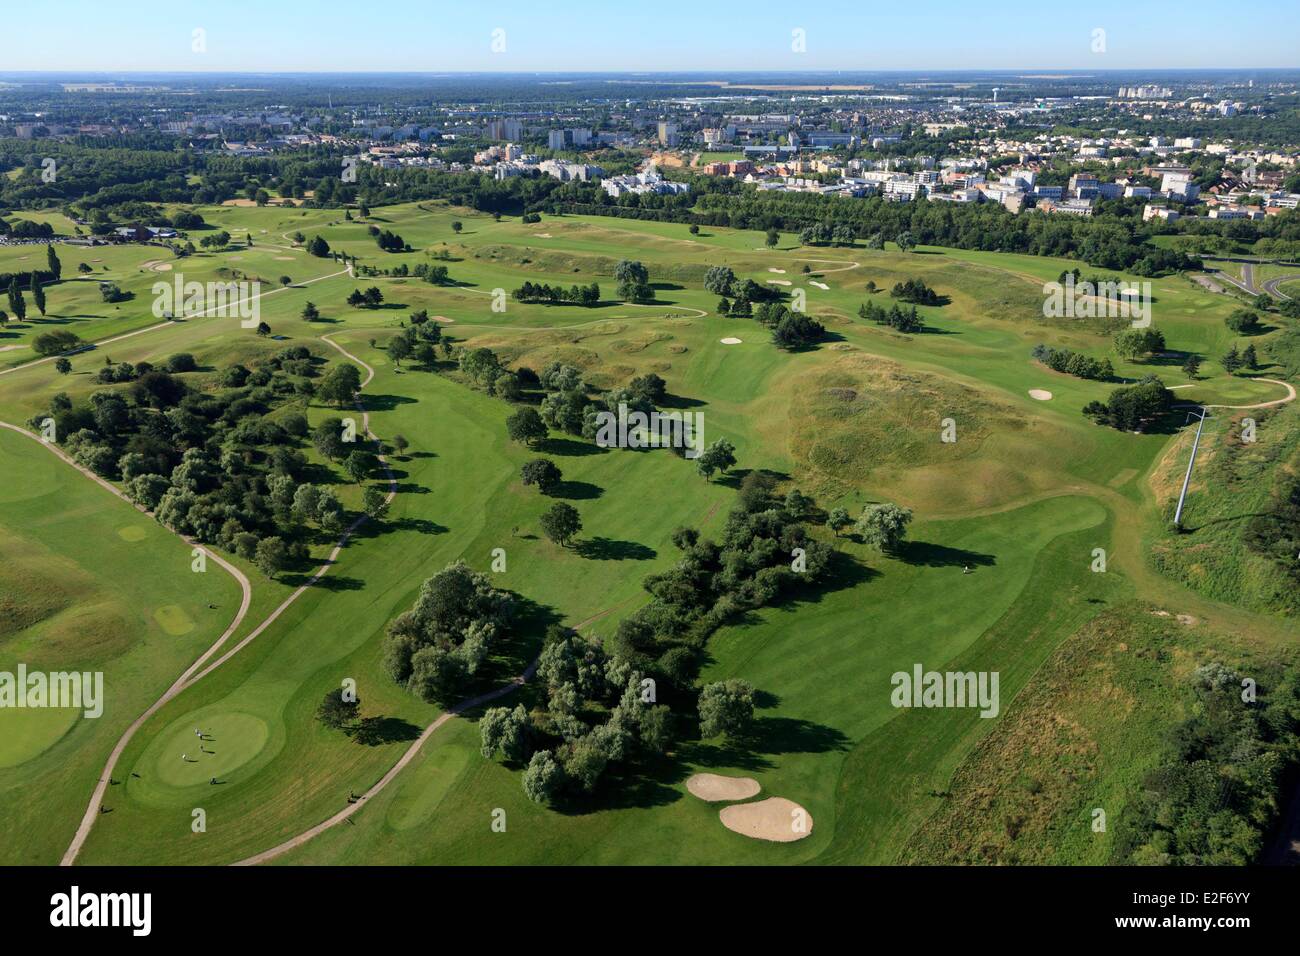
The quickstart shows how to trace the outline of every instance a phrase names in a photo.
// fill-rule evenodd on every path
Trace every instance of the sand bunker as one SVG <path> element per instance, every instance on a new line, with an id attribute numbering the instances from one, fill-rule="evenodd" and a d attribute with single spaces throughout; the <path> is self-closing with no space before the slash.
<path id="1" fill-rule="evenodd" d="M 775 284 L 785 286 L 790 286 L 792 283 L 788 280 L 772 279 L 767 280 L 769 284 Z"/>
<path id="2" fill-rule="evenodd" d="M 807 811 L 796 803 L 780 797 L 772 797 L 758 802 L 730 806 L 721 810 L 719 815 L 722 824 L 732 831 L 748 837 L 776 842 L 792 842 L 805 838 L 811 834 L 814 820 Z"/>
<path id="3" fill-rule="evenodd" d="M 291 256 L 277 256 L 273 257 L 278 261 L 295 261 L 295 257 Z"/>
<path id="4" fill-rule="evenodd" d="M 536 238 L 548 239 L 552 238 L 552 235 L 548 233 L 538 233 L 532 235 Z"/>
<path id="5" fill-rule="evenodd" d="M 810 280 L 810 284 L 823 290 L 829 290 L 829 286 L 823 283 L 814 280 Z"/>
<path id="6" fill-rule="evenodd" d="M 688 778 L 686 782 L 687 789 L 693 796 L 709 802 L 745 800 L 758 794 L 761 788 L 756 780 L 746 777 L 731 777 L 708 773 L 699 773 Z"/>
<path id="7" fill-rule="evenodd" d="M 786 270 L 774 267 L 769 267 L 768 271 L 772 273 L 785 274 Z"/>
<path id="8" fill-rule="evenodd" d="M 437 322 L 445 323 L 454 324 L 455 320 L 451 318 L 444 316 L 439 315 L 437 316 L 433 316 L 432 319 Z"/>
<path id="9" fill-rule="evenodd" d="M 736 337 L 725 337 L 720 340 L 721 344 L 730 345 L 741 344 L 742 340 Z"/>
<path id="10" fill-rule="evenodd" d="M 1031 389 L 1027 392 L 1034 400 L 1045 401 L 1051 400 L 1053 396 L 1051 392 L 1043 389 Z"/>

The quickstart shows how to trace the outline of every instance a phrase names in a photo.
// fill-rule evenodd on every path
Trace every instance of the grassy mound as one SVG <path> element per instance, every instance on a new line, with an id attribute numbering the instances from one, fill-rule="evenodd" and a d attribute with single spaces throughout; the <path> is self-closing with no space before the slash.
<path id="1" fill-rule="evenodd" d="M 924 494 L 927 487 L 940 484 L 987 488 L 994 472 L 1000 476 L 995 486 L 1006 492 L 1024 491 L 1024 482 L 984 447 L 992 437 L 1015 438 L 1025 432 L 1029 424 L 1019 411 L 953 380 L 911 370 L 879 357 L 847 352 L 831 363 L 823 363 L 790 383 L 789 448 L 792 455 L 817 475 L 854 487 L 867 483 L 894 485 L 904 472 L 927 471 L 931 475 L 920 480 L 912 495 Z M 954 421 L 956 441 L 942 441 L 945 418 Z"/>

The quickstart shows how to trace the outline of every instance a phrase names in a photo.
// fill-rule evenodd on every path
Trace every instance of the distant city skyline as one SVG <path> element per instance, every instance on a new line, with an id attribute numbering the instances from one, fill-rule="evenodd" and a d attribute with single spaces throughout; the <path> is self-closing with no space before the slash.
<path id="1" fill-rule="evenodd" d="M 50 0 L 43 4 L 12 5 L 4 14 L 10 43 L 2 68 L 5 72 L 411 72 L 736 71 L 1280 69 L 1300 67 L 1300 5 L 1291 0 L 1260 0 L 1252 5 L 1250 20 L 1225 16 L 1222 5 L 1201 0 L 1182 3 L 1176 12 L 1109 0 L 1064 9 L 1050 5 L 986 15 L 957 0 L 936 0 L 923 4 L 863 4 L 798 8 L 768 2 L 723 9 L 674 0 L 617 6 L 605 0 L 571 0 L 560 7 L 509 1 L 471 7 L 419 0 L 393 0 L 373 7 L 351 3 L 166 2 L 142 0 L 120 5 L 91 0 Z"/>

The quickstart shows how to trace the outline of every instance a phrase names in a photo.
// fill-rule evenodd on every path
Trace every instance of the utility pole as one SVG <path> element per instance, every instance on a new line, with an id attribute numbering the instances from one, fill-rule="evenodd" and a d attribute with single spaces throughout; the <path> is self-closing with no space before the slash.
<path id="1" fill-rule="evenodd" d="M 1208 415 L 1208 410 L 1204 407 L 1200 408 L 1200 418 L 1191 453 L 1174 518 L 1174 526 L 1176 530 L 1182 530 L 1181 523 L 1181 518 L 1193 468 L 1205 419 Z"/>

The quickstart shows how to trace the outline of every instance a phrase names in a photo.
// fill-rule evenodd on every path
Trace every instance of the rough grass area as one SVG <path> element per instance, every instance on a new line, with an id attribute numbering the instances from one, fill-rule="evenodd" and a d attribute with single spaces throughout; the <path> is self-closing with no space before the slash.
<path id="1" fill-rule="evenodd" d="M 1300 328 L 1286 328 L 1280 334 L 1268 342 L 1265 350 L 1268 357 L 1284 371 L 1287 377 L 1293 378 L 1300 375 Z"/>
<path id="2" fill-rule="evenodd" d="M 1187 532 L 1180 534 L 1171 531 L 1172 516 L 1185 471 L 1192 438 L 1191 433 L 1183 434 L 1160 461 L 1151 479 L 1169 531 L 1151 546 L 1152 561 L 1160 571 L 1209 597 L 1253 610 L 1290 614 L 1300 608 L 1294 573 L 1272 558 L 1250 550 L 1244 538 L 1251 519 L 1275 508 L 1274 497 L 1281 484 L 1300 470 L 1300 413 L 1293 406 L 1233 413 L 1207 423 L 1189 491 L 1183 520 Z M 1255 418 L 1257 441 L 1241 441 L 1243 418 Z"/>
<path id="3" fill-rule="evenodd" d="M 1176 683 L 1187 664 L 1192 629 L 1141 604 L 1129 603 L 1113 608 L 1084 626 L 1052 655 L 958 770 L 939 810 L 914 834 L 899 858 L 899 863 L 1032 865 L 1105 863 L 1110 855 L 1115 823 L 1145 773 L 1159 760 L 1164 734 L 1182 717 Z M 1103 831 L 1094 830 L 1094 819 L 1105 823 Z"/>

